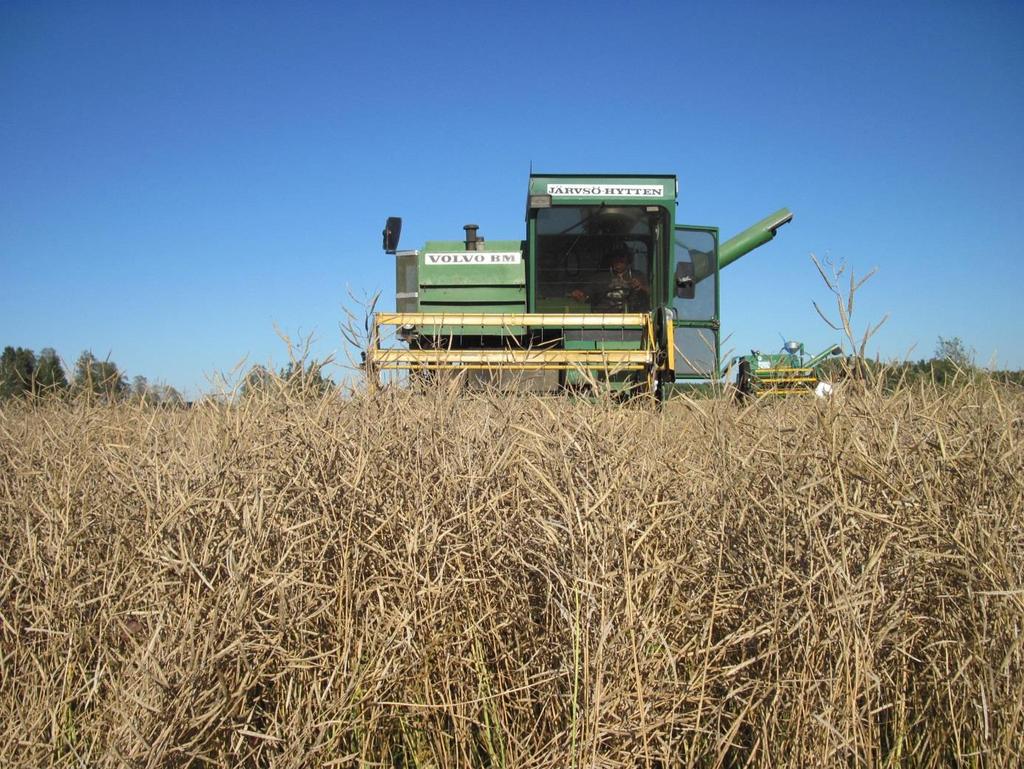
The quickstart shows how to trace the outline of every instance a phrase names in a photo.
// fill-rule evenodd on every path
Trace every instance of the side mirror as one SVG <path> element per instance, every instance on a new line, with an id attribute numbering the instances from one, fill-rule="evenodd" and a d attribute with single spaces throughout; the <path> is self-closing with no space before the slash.
<path id="1" fill-rule="evenodd" d="M 402 222 L 401 217 L 387 217 L 385 228 L 382 233 L 383 237 L 383 248 L 386 253 L 393 254 L 396 252 L 400 238 Z"/>
<path id="2" fill-rule="evenodd" d="M 674 293 L 675 297 L 685 299 L 693 299 L 695 296 L 694 265 L 689 262 L 678 262 L 676 266 L 674 285 Z"/>

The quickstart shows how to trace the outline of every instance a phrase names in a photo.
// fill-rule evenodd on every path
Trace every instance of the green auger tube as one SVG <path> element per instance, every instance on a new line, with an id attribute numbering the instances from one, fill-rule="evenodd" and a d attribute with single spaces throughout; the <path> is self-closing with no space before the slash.
<path id="1" fill-rule="evenodd" d="M 804 365 L 805 368 L 814 368 L 819 364 L 829 357 L 835 355 L 840 355 L 842 352 L 842 348 L 838 345 L 834 345 L 810 358 Z"/>
<path id="2" fill-rule="evenodd" d="M 755 249 L 767 243 L 774 238 L 778 229 L 793 219 L 793 213 L 787 208 L 783 208 L 719 245 L 719 254 L 718 265 L 720 270 L 724 268 Z"/>

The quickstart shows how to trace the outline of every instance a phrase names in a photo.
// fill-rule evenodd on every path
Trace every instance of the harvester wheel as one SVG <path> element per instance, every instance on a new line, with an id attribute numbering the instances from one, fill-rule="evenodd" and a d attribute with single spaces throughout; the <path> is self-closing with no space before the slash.
<path id="1" fill-rule="evenodd" d="M 736 382 L 736 388 L 739 400 L 742 401 L 754 394 L 754 387 L 753 378 L 750 371 L 750 361 L 742 360 L 739 365 Z"/>

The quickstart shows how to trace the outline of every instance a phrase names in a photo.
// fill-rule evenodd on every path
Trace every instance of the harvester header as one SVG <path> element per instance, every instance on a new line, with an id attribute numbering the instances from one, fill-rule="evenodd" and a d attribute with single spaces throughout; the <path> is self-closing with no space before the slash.
<path id="1" fill-rule="evenodd" d="M 415 250 L 398 250 L 401 219 L 389 217 L 383 235 L 384 249 L 396 257 L 396 313 L 378 314 L 367 364 L 376 370 L 408 370 L 420 375 L 446 369 L 469 372 L 470 380 L 504 384 L 515 371 L 517 387 L 541 391 L 591 388 L 598 384 L 616 390 L 662 392 L 666 383 L 717 378 L 719 367 L 719 270 L 770 240 L 793 216 L 784 208 L 720 246 L 717 227 L 681 224 L 677 220 L 678 181 L 674 175 L 531 174 L 528 185 L 525 237 L 521 240 L 485 240 L 476 224 L 466 224 L 463 239 L 429 241 Z M 387 345 L 385 328 L 394 327 L 399 345 Z"/>

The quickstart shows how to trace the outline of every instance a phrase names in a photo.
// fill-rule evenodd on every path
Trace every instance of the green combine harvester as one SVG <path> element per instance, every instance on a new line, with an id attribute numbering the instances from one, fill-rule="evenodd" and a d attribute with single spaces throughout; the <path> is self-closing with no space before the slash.
<path id="1" fill-rule="evenodd" d="M 398 250 L 402 219 L 389 217 L 383 235 L 385 252 L 396 255 L 396 313 L 375 313 L 365 365 L 374 377 L 401 370 L 426 379 L 442 371 L 463 373 L 470 382 L 537 392 L 606 388 L 620 393 L 664 395 L 670 383 L 720 378 L 719 271 L 770 240 L 794 215 L 784 208 L 721 244 L 717 227 L 680 224 L 677 220 L 678 179 L 673 175 L 612 175 L 530 174 L 526 210 L 526 234 L 524 240 L 484 240 L 477 225 L 465 225 L 465 239 L 430 241 L 417 250 Z"/>
<path id="2" fill-rule="evenodd" d="M 808 356 L 802 342 L 784 340 L 783 346 L 778 353 L 764 353 L 753 349 L 749 355 L 734 357 L 730 365 L 736 369 L 736 387 L 740 397 L 795 394 L 825 393 L 819 386 L 823 384 L 828 385 L 827 392 L 831 392 L 831 385 L 822 381 L 819 368 L 831 356 L 842 354 L 841 346 L 834 345 L 816 355 Z"/>

